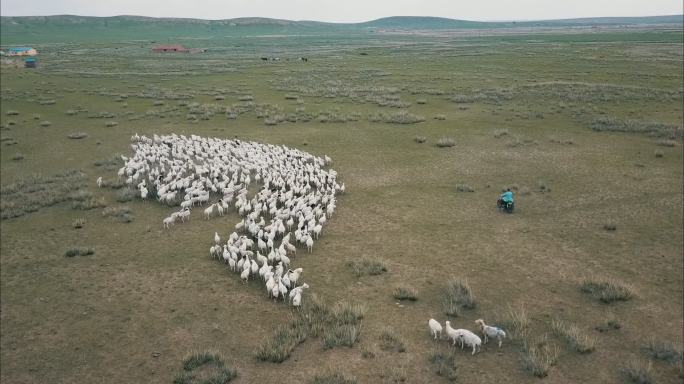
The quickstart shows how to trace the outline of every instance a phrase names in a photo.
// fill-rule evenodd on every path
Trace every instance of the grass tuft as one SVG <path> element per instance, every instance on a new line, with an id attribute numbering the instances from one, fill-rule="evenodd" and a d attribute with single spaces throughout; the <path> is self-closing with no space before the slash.
<path id="1" fill-rule="evenodd" d="M 318 375 L 314 376 L 309 382 L 309 384 L 357 384 L 357 379 L 352 376 L 348 376 L 340 372 L 335 372 L 330 374 Z"/>
<path id="2" fill-rule="evenodd" d="M 70 133 L 68 136 L 69 139 L 82 139 L 88 137 L 88 134 L 84 132 L 73 132 L 75 133 Z"/>
<path id="3" fill-rule="evenodd" d="M 654 382 L 652 376 L 652 368 L 651 363 L 645 364 L 637 360 L 633 360 L 620 368 L 620 372 L 624 378 L 628 383 L 641 384 L 651 384 Z"/>
<path id="4" fill-rule="evenodd" d="M 507 337 L 513 340 L 523 341 L 528 335 L 530 322 L 527 311 L 524 306 L 522 306 L 515 308 L 509 305 L 504 313 L 501 317 L 500 323 L 503 325 L 507 333 Z"/>
<path id="5" fill-rule="evenodd" d="M 395 288 L 393 292 L 393 297 L 398 300 L 403 300 L 416 301 L 417 299 L 417 292 L 414 288 L 405 286 L 401 286 L 396 288 Z"/>
<path id="6" fill-rule="evenodd" d="M 617 225 L 615 221 L 611 219 L 609 219 L 604 223 L 603 228 L 608 231 L 614 231 L 617 229 Z"/>
<path id="7" fill-rule="evenodd" d="M 386 265 L 384 261 L 380 259 L 374 259 L 364 258 L 357 261 L 351 261 L 346 264 L 351 268 L 353 273 L 358 277 L 366 275 L 374 276 L 375 275 L 379 275 L 384 273 L 388 270 Z"/>
<path id="8" fill-rule="evenodd" d="M 231 381 L 239 375 L 235 368 L 230 367 L 225 364 L 224 357 L 217 351 L 207 350 L 209 351 L 195 352 L 190 354 L 183 360 L 183 372 L 179 373 L 174 380 L 174 384 L 198 383 L 205 384 L 225 384 Z M 207 370 L 196 371 L 198 368 L 207 366 Z"/>
<path id="9" fill-rule="evenodd" d="M 456 145 L 456 142 L 454 138 L 448 137 L 442 137 L 436 142 L 436 146 L 439 147 L 443 148 L 448 147 L 452 147 Z"/>
<path id="10" fill-rule="evenodd" d="M 577 326 L 555 318 L 552 322 L 552 329 L 554 334 L 564 339 L 572 349 L 580 353 L 589 353 L 595 350 L 596 344 L 596 338 L 585 333 Z"/>
<path id="11" fill-rule="evenodd" d="M 459 192 L 474 192 L 474 188 L 468 184 L 462 183 L 456 185 L 456 191 Z"/>
<path id="12" fill-rule="evenodd" d="M 581 291 L 592 295 L 596 298 L 605 303 L 610 303 L 616 301 L 626 301 L 632 298 L 634 294 L 633 288 L 629 285 L 613 278 L 598 276 L 590 276 L 583 278 L 580 284 Z"/>
<path id="13" fill-rule="evenodd" d="M 86 256 L 91 255 L 95 253 L 94 249 L 89 247 L 73 247 L 68 249 L 67 249 L 65 253 L 65 257 Z"/>
<path id="14" fill-rule="evenodd" d="M 427 140 L 428 139 L 424 136 L 416 136 L 415 135 L 414 140 L 417 143 L 421 143 L 421 144 L 426 142 Z"/>
<path id="15" fill-rule="evenodd" d="M 443 292 L 442 301 L 442 308 L 445 314 L 449 316 L 459 316 L 462 308 L 470 309 L 475 308 L 476 304 L 474 295 L 466 279 L 453 279 L 449 280 Z"/>
<path id="16" fill-rule="evenodd" d="M 559 353 L 558 347 L 549 344 L 546 334 L 544 336 L 534 339 L 528 337 L 523 340 L 522 357 L 525 368 L 533 375 L 541 378 L 547 376 L 550 368 L 556 364 Z"/>
<path id="17" fill-rule="evenodd" d="M 451 349 L 447 351 L 433 351 L 430 355 L 428 359 L 435 367 L 437 375 L 445 378 L 450 381 L 457 381 L 457 363 L 455 350 Z"/>
<path id="18" fill-rule="evenodd" d="M 653 338 L 641 349 L 649 356 L 654 359 L 666 361 L 675 364 L 682 364 L 683 360 L 683 354 L 682 347 L 669 342 L 659 342 Z"/>
<path id="19" fill-rule="evenodd" d="M 386 325 L 382 330 L 379 336 L 380 345 L 379 345 L 382 350 L 390 351 L 405 352 L 406 350 L 406 342 L 404 338 L 393 330 L 394 329 Z"/>

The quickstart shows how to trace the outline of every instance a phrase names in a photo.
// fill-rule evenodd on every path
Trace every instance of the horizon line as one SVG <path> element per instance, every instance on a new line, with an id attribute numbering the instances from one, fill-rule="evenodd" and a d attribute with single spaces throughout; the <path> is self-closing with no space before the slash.
<path id="1" fill-rule="evenodd" d="M 351 22 L 329 21 L 302 19 L 298 20 L 272 17 L 258 16 L 241 16 L 229 18 L 220 18 L 216 19 L 193 17 L 159 16 L 138 15 L 130 14 L 122 14 L 103 16 L 83 15 L 66 13 L 64 14 L 38 15 L 2 15 L 2 18 L 15 17 L 48 17 L 69 16 L 80 17 L 103 18 L 126 17 L 138 17 L 158 19 L 200 20 L 205 21 L 224 21 L 242 19 L 264 19 L 281 21 L 300 22 L 311 22 L 335 24 L 361 24 L 389 18 L 407 17 L 424 18 L 433 18 L 450 20 L 455 21 L 464 21 L 488 23 L 529 22 L 559 21 L 568 20 L 596 19 L 607 18 L 637 18 L 660 17 L 673 17 L 680 16 L 683 18 L 682 22 L 684 23 L 684 14 L 666 14 L 650 15 L 628 16 L 589 16 L 562 18 L 536 19 L 509 19 L 505 20 L 477 19 L 459 19 L 448 17 L 438 16 L 396 15 L 379 17 L 370 20 Z"/>

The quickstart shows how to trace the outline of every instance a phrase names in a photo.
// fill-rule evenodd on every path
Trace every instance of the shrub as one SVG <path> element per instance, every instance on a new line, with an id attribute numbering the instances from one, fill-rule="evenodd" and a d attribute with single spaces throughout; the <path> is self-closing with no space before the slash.
<path id="1" fill-rule="evenodd" d="M 368 347 L 363 347 L 361 351 L 361 355 L 363 358 L 370 359 L 375 358 L 376 356 L 375 352 L 370 348 Z"/>
<path id="2" fill-rule="evenodd" d="M 626 381 L 630 383 L 639 384 L 649 384 L 653 383 L 651 372 L 652 372 L 652 367 L 650 362 L 646 365 L 641 362 L 637 360 L 633 360 L 620 368 L 620 371 Z"/>
<path id="3" fill-rule="evenodd" d="M 41 208 L 70 200 L 75 197 L 74 193 L 84 186 L 85 174 L 77 170 L 71 170 L 60 174 L 49 176 L 34 175 L 26 177 L 16 182 L 8 184 L 0 189 L 0 210 L 2 220 L 22 216 L 37 211 Z"/>
<path id="4" fill-rule="evenodd" d="M 676 346 L 675 344 L 668 342 L 659 342 L 652 338 L 642 349 L 648 355 L 652 358 L 669 362 L 675 364 L 682 364 L 683 360 L 683 354 L 681 346 Z"/>
<path id="5" fill-rule="evenodd" d="M 369 115 L 368 120 L 372 122 L 379 122 L 395 124 L 413 124 L 425 121 L 425 118 L 422 116 L 413 114 L 402 110 L 403 111 L 388 112 L 382 111 Z"/>
<path id="6" fill-rule="evenodd" d="M 495 129 L 494 132 L 494 137 L 496 138 L 500 138 L 509 134 L 509 130 L 504 128 L 505 129 Z"/>
<path id="7" fill-rule="evenodd" d="M 475 298 L 466 280 L 460 279 L 450 279 L 448 282 L 443 292 L 442 301 L 442 306 L 444 313 L 450 316 L 459 316 L 461 308 L 471 309 L 476 307 Z"/>
<path id="8" fill-rule="evenodd" d="M 656 149 L 654 152 L 654 154 L 656 158 L 660 158 L 664 157 L 664 151 L 660 149 Z"/>
<path id="9" fill-rule="evenodd" d="M 397 287 L 393 292 L 393 297 L 398 300 L 405 300 L 416 301 L 417 299 L 417 292 L 414 288 L 410 287 L 400 286 L 402 287 Z"/>
<path id="10" fill-rule="evenodd" d="M 356 378 L 352 376 L 348 376 L 340 372 L 337 372 L 329 374 L 321 375 L 316 375 L 313 379 L 309 381 L 309 384 L 356 384 L 357 382 Z"/>
<path id="11" fill-rule="evenodd" d="M 83 132 L 75 132 L 68 135 L 69 140 L 70 139 L 82 139 L 88 137 L 87 133 Z"/>
<path id="12" fill-rule="evenodd" d="M 416 100 L 416 103 L 420 105 L 423 105 L 427 103 L 427 100 L 423 98 L 420 98 Z"/>
<path id="13" fill-rule="evenodd" d="M 130 187 L 126 187 L 118 191 L 116 197 L 116 201 L 122 203 L 130 201 L 134 199 L 139 196 L 139 192 L 135 189 Z"/>
<path id="14" fill-rule="evenodd" d="M 596 131 L 609 131 L 616 132 L 639 133 L 644 133 L 659 137 L 680 138 L 682 137 L 683 130 L 681 126 L 666 124 L 659 122 L 651 121 L 629 120 L 624 120 L 613 117 L 600 117 L 592 121 L 591 128 Z"/>
<path id="15" fill-rule="evenodd" d="M 72 109 L 68 109 L 70 110 L 65 111 L 65 114 L 69 116 L 77 115 L 78 111 Z"/>
<path id="16" fill-rule="evenodd" d="M 68 249 L 65 253 L 65 257 L 86 256 L 91 255 L 95 253 L 94 249 L 89 247 L 73 247 Z"/>
<path id="17" fill-rule="evenodd" d="M 364 258 L 358 261 L 351 261 L 346 264 L 352 269 L 354 274 L 358 277 L 365 275 L 379 275 L 384 273 L 387 271 L 387 267 L 384 261 L 379 259 L 372 259 Z"/>
<path id="18" fill-rule="evenodd" d="M 552 329 L 555 334 L 565 340 L 571 348 L 580 353 L 590 353 L 595 349 L 596 343 L 596 339 L 593 337 L 585 333 L 577 326 L 573 324 L 570 324 L 559 319 L 554 319 L 552 322 Z"/>
<path id="19" fill-rule="evenodd" d="M 456 355 L 455 351 L 453 349 L 446 351 L 433 351 L 429 357 L 429 361 L 435 366 L 437 375 L 441 376 L 445 378 L 450 381 L 456 381 L 457 377 L 457 366 Z"/>
<path id="20" fill-rule="evenodd" d="M 41 115 L 39 114 L 32 114 L 32 118 L 35 120 L 39 120 L 41 119 Z"/>
<path id="21" fill-rule="evenodd" d="M 607 316 L 608 317 L 604 320 L 605 321 L 594 328 L 601 333 L 606 332 L 612 330 L 617 330 L 621 328 L 622 324 L 619 319 L 618 319 L 613 315 L 615 314 L 611 314 Z"/>
<path id="22" fill-rule="evenodd" d="M 114 121 L 109 121 L 105 123 L 105 127 L 114 127 L 118 126 L 118 122 Z"/>
<path id="23" fill-rule="evenodd" d="M 442 137 L 437 141 L 436 146 L 441 147 L 452 147 L 456 145 L 455 139 L 454 139 L 450 137 Z"/>
<path id="24" fill-rule="evenodd" d="M 84 218 L 77 218 L 72 224 L 72 225 L 74 229 L 78 229 L 83 228 L 86 222 Z"/>
<path id="25" fill-rule="evenodd" d="M 525 368 L 536 377 L 546 377 L 551 367 L 556 364 L 559 352 L 558 348 L 548 343 L 546 335 L 536 339 L 527 338 L 523 339 L 522 357 Z"/>
<path id="26" fill-rule="evenodd" d="M 40 126 L 44 127 L 48 127 L 52 125 L 52 123 L 51 122 L 46 120 L 47 121 L 42 121 L 40 124 Z"/>
<path id="27" fill-rule="evenodd" d="M 120 206 L 118 207 L 109 207 L 105 208 L 102 212 L 102 217 L 108 217 L 115 218 L 119 221 L 125 223 L 129 223 L 133 221 L 135 217 L 130 214 L 130 208 L 126 206 Z"/>
<path id="28" fill-rule="evenodd" d="M 610 303 L 614 301 L 626 301 L 632 298 L 634 291 L 632 287 L 618 280 L 611 278 L 599 276 L 587 276 L 580 283 L 581 291 L 592 295 L 596 298 L 605 303 Z"/>
<path id="29" fill-rule="evenodd" d="M 456 191 L 461 192 L 474 192 L 474 189 L 470 185 L 461 183 L 463 184 L 457 184 L 456 187 Z"/>
<path id="30" fill-rule="evenodd" d="M 446 115 L 442 114 L 438 114 L 434 116 L 434 119 L 437 120 L 446 120 Z"/>
<path id="31" fill-rule="evenodd" d="M 13 161 L 19 161 L 24 159 L 26 157 L 21 153 L 15 153 L 12 158 Z"/>
<path id="32" fill-rule="evenodd" d="M 249 101 L 253 101 L 254 99 L 255 98 L 251 95 L 243 95 L 238 98 L 239 101 L 244 101 L 242 102 Z"/>
<path id="33" fill-rule="evenodd" d="M 660 146 L 671 147 L 676 147 L 677 145 L 677 141 L 675 140 L 665 139 L 661 139 L 657 141 L 656 144 Z"/>
<path id="34" fill-rule="evenodd" d="M 7 116 L 14 116 L 19 115 L 19 112 L 15 110 L 8 110 L 6 113 Z"/>
<path id="35" fill-rule="evenodd" d="M 523 340 L 528 336 L 529 325 L 530 321 L 526 310 L 523 305 L 516 309 L 509 305 L 505 313 L 501 317 L 500 321 L 504 326 L 507 332 L 507 337 L 513 340 Z"/>
<path id="36" fill-rule="evenodd" d="M 165 104 L 163 100 L 157 100 L 153 102 L 153 106 L 163 106 Z"/>
<path id="37" fill-rule="evenodd" d="M 426 138 L 425 136 L 415 136 L 414 139 L 415 142 L 418 143 L 425 143 L 427 139 Z"/>
<path id="38" fill-rule="evenodd" d="M 225 364 L 223 356 L 219 353 L 215 351 L 204 351 L 202 352 L 196 352 L 189 355 L 183 360 L 183 372 L 179 373 L 174 380 L 174 384 L 196 383 L 217 384 L 226 384 L 238 376 L 237 370 Z M 208 367 L 200 371 L 195 371 L 201 367 Z"/>
<path id="39" fill-rule="evenodd" d="M 384 350 L 389 350 L 396 351 L 401 353 L 406 351 L 406 342 L 403 337 L 395 332 L 391 327 L 387 326 L 381 332 L 379 336 L 380 348 Z"/>
<path id="40" fill-rule="evenodd" d="M 603 228 L 608 231 L 615 231 L 617 228 L 617 226 L 614 220 L 610 219 L 609 219 L 604 223 Z"/>

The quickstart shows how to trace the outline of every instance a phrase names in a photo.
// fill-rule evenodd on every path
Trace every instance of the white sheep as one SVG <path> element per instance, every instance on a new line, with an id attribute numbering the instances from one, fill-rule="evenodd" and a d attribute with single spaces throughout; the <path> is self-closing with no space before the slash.
<path id="1" fill-rule="evenodd" d="M 442 327 L 440 323 L 434 319 L 430 318 L 428 322 L 429 327 L 431 335 L 433 336 L 435 340 L 439 337 L 441 338 Z"/>
<path id="2" fill-rule="evenodd" d="M 171 217 L 165 217 L 167 218 L 163 219 L 163 227 L 167 229 L 170 229 L 170 226 L 174 225 L 175 221 L 175 217 L 173 216 L 169 216 Z"/>
<path id="3" fill-rule="evenodd" d="M 461 344 L 461 348 L 463 348 L 464 344 L 472 348 L 472 355 L 473 355 L 480 350 L 482 342 L 480 338 L 474 333 L 468 330 L 462 329 L 456 329 L 453 333 L 460 342 Z"/>
<path id="4" fill-rule="evenodd" d="M 502 344 L 502 339 L 506 338 L 506 333 L 501 329 L 497 327 L 486 325 L 483 319 L 479 319 L 474 322 L 479 325 L 483 334 L 484 338 L 484 343 L 486 344 L 489 338 L 496 338 L 498 341 L 498 347 L 501 348 Z"/>

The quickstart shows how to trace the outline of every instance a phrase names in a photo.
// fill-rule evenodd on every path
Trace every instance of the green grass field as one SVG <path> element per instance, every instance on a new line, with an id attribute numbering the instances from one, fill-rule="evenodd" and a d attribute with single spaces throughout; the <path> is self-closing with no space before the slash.
<path id="1" fill-rule="evenodd" d="M 460 383 L 536 382 L 535 371 L 548 383 L 622 383 L 639 364 L 658 383 L 680 383 L 683 317 L 683 151 L 684 46 L 681 29 L 572 30 L 537 33 L 381 33 L 235 37 L 217 36 L 179 41 L 209 50 L 203 54 L 151 54 L 149 40 L 131 38 L 34 43 L 40 54 L 37 70 L 3 65 L 1 75 L 1 162 L 0 381 L 10 383 L 169 383 L 179 380 L 185 363 L 201 376 L 222 368 L 234 383 L 263 383 L 275 381 L 333 383 L 336 371 L 357 383 Z M 237 212 L 205 222 L 196 208 L 190 223 L 163 230 L 161 221 L 173 210 L 152 200 L 118 202 L 118 190 L 97 187 L 95 180 L 116 181 L 116 154 L 131 155 L 130 136 L 171 133 L 241 139 L 285 145 L 330 158 L 347 190 L 311 254 L 300 248 L 292 263 L 305 269 L 301 280 L 312 286 L 303 297 L 305 306 L 318 298 L 331 310 L 326 327 L 341 318 L 337 301 L 365 306 L 354 345 L 330 348 L 324 332 L 310 331 L 283 363 L 261 362 L 255 353 L 280 327 L 302 320 L 294 310 L 267 298 L 260 282 L 245 284 L 222 264 L 207 257 L 215 230 L 226 237 L 238 220 Z M 509 335 L 499 350 L 491 340 L 477 356 L 430 337 L 426 321 L 431 318 L 476 331 L 475 319 L 505 327 Z M 475 299 L 475 308 L 460 308 L 458 317 L 444 314 L 444 290 L 452 278 L 466 279 Z M 516 211 L 512 216 L 498 212 L 494 202 L 505 186 L 516 192 Z M 388 271 L 378 274 L 356 273 L 349 263 L 381 259 Z M 527 312 L 525 327 L 514 325 L 509 312 Z M 393 296 L 398 287 L 408 287 L 414 300 L 399 300 Z M 437 146 L 442 138 L 453 139 L 455 146 Z M 262 63 L 261 56 L 282 59 Z"/>

